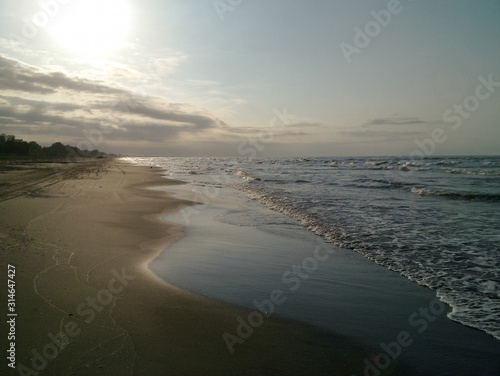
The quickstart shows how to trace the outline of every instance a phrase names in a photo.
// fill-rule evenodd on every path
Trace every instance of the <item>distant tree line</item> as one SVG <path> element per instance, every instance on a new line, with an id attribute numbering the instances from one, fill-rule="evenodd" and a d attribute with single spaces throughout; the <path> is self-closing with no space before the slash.
<path id="1" fill-rule="evenodd" d="M 88 150 L 82 150 L 76 147 L 68 145 L 64 145 L 60 142 L 56 142 L 48 147 L 43 147 L 34 141 L 28 142 L 21 139 L 18 139 L 13 135 L 0 134 L 0 156 L 11 156 L 30 157 L 36 159 L 62 158 L 66 159 L 85 158 L 117 157 L 115 154 L 108 154 L 95 149 L 90 151 Z"/>

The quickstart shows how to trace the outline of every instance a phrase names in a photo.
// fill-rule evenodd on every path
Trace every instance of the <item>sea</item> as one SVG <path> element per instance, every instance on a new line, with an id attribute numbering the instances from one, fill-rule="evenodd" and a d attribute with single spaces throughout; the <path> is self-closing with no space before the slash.
<path id="1" fill-rule="evenodd" d="M 156 157 L 124 158 L 137 164 L 161 167 L 167 176 L 194 184 L 197 188 L 194 200 L 206 205 L 216 197 L 220 188 L 236 190 L 272 210 L 284 214 L 329 243 L 358 253 L 377 264 L 396 272 L 414 282 L 434 290 L 438 298 L 452 308 L 448 315 L 449 319 L 485 332 L 500 340 L 500 156 L 432 156 L 416 160 L 398 157 L 384 157 L 244 158 L 190 158 Z M 226 219 L 249 225 L 252 218 L 227 216 Z"/>

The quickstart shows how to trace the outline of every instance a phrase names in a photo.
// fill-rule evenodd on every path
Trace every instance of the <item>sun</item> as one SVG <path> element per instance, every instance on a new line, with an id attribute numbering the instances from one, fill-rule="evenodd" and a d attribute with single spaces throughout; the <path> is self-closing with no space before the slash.
<path id="1" fill-rule="evenodd" d="M 126 39 L 131 23 L 131 10 L 126 0 L 73 0 L 64 9 L 51 23 L 50 30 L 55 39 L 65 48 L 79 54 L 85 54 L 89 55 L 98 54 L 107 54 L 112 52 L 126 44 Z"/>

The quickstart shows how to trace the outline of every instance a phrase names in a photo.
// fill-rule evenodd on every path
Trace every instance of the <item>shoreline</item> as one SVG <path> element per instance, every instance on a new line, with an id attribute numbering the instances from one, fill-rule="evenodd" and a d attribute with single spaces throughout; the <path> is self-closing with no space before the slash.
<path id="1" fill-rule="evenodd" d="M 420 375 L 451 373 L 458 375 L 493 375 L 500 370 L 500 363 L 497 357 L 500 345 L 494 337 L 451 320 L 446 315 L 451 309 L 437 298 L 435 291 L 420 285 L 352 251 L 325 244 L 321 244 L 316 268 L 310 259 L 317 244 L 317 236 L 297 224 L 279 230 L 265 229 L 265 225 L 257 225 L 251 218 L 263 218 L 270 223 L 278 223 L 280 214 L 251 201 L 244 202 L 239 191 L 230 192 L 231 188 L 223 188 L 218 199 L 212 199 L 208 204 L 183 213 L 177 212 L 164 217 L 164 222 L 184 224 L 186 235 L 165 251 L 152 266 L 153 270 L 167 282 L 211 298 L 256 310 L 253 301 L 269 300 L 270 291 L 280 287 L 288 300 L 274 306 L 274 315 L 307 323 L 334 333 L 340 333 L 376 350 L 374 355 L 383 353 L 382 341 L 386 345 L 402 338 L 401 356 L 391 362 L 396 366 L 395 374 Z M 201 187 L 194 184 L 164 188 L 176 197 L 189 198 Z M 301 284 L 292 274 L 280 279 L 284 272 L 291 273 L 291 265 L 302 265 L 305 278 Z M 331 255 L 325 259 L 320 255 L 331 248 Z M 203 250 L 196 248 L 205 239 Z M 188 213 L 194 213 L 186 223 Z"/>
<path id="2" fill-rule="evenodd" d="M 355 344 L 352 339 L 332 334 L 306 324 L 274 317 L 268 318 L 255 335 L 249 337 L 238 352 L 230 355 L 221 333 L 234 332 L 238 317 L 247 317 L 251 310 L 205 298 L 169 285 L 154 276 L 147 266 L 165 247 L 183 234 L 178 226 L 166 224 L 157 219 L 164 213 L 192 203 L 146 188 L 177 183 L 161 177 L 157 170 L 112 160 L 94 173 L 77 173 L 51 185 L 40 188 L 37 197 L 23 195 L 0 202 L 0 219 L 2 227 L 2 269 L 9 264 L 16 265 L 16 308 L 19 312 L 16 336 L 16 371 L 6 367 L 0 373 L 10 375 L 37 373 L 41 375 L 89 375 L 242 374 L 349 374 L 362 371 L 366 348 Z M 2 302 L 8 299 L 2 291 Z"/>

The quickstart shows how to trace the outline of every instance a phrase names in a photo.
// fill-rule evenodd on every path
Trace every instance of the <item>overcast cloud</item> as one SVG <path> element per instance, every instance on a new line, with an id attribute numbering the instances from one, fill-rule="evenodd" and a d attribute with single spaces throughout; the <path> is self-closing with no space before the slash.
<path id="1" fill-rule="evenodd" d="M 54 135 L 59 139 L 69 142 L 76 142 L 81 139 L 83 130 L 102 129 L 112 130 L 107 133 L 107 141 L 128 140 L 145 140 L 156 143 L 170 143 L 184 133 L 196 133 L 221 128 L 227 128 L 227 124 L 200 108 L 195 108 L 191 105 L 186 106 L 189 111 L 184 111 L 182 104 L 169 104 L 158 98 L 144 96 L 122 88 L 110 86 L 104 83 L 67 75 L 61 72 L 49 72 L 0 55 L 0 129 L 3 133 Z"/>

